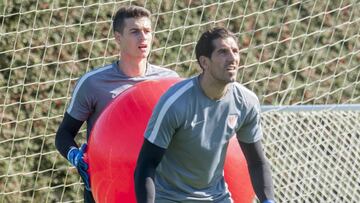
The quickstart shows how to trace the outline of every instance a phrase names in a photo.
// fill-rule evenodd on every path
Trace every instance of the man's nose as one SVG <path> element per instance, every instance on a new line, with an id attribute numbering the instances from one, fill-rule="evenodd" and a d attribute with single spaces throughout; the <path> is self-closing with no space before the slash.
<path id="1" fill-rule="evenodd" d="M 139 33 L 139 37 L 141 40 L 145 40 L 147 37 L 147 33 L 144 31 L 140 31 Z"/>
<path id="2" fill-rule="evenodd" d="M 240 59 L 239 53 L 238 53 L 231 51 L 228 58 L 229 61 L 234 62 L 234 61 L 239 62 L 239 57 Z"/>

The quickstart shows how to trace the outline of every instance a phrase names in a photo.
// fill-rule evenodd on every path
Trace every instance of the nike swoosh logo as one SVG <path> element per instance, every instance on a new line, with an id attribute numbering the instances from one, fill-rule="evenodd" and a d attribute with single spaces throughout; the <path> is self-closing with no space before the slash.
<path id="1" fill-rule="evenodd" d="M 203 121 L 192 121 L 191 123 L 191 127 L 195 127 L 197 125 L 205 122 L 205 120 L 201 120 Z"/>

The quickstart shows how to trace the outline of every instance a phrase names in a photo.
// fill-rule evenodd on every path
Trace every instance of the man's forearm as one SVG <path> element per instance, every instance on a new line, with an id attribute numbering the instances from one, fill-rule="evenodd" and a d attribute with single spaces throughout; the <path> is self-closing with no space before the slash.
<path id="1" fill-rule="evenodd" d="M 138 171 L 142 169 L 137 169 L 135 172 L 135 188 L 136 198 L 138 203 L 154 203 L 155 201 L 155 186 L 153 177 L 145 175 L 146 174 L 148 174 L 144 171 Z"/>
<path id="2" fill-rule="evenodd" d="M 254 190 L 259 200 L 263 202 L 266 200 L 274 200 L 274 190 L 271 173 L 270 167 L 263 151 L 262 145 L 260 141 L 253 143 L 247 143 L 239 142 L 243 153 L 247 161 L 249 172 Z"/>
<path id="3" fill-rule="evenodd" d="M 151 143 L 145 139 L 144 143 L 140 152 L 137 162 L 137 164 L 134 175 L 135 185 L 135 190 L 137 201 L 139 203 L 155 203 L 155 187 L 154 180 L 156 168 L 160 162 L 162 157 L 165 152 L 165 150 Z"/>
<path id="4" fill-rule="evenodd" d="M 75 147 L 78 148 L 77 144 L 75 143 L 74 139 L 77 134 L 83 123 L 83 121 L 75 120 L 77 119 L 72 118 L 69 114 L 65 113 L 64 118 L 57 131 L 55 138 L 55 145 L 57 149 L 63 157 L 67 158 L 68 151 L 69 151 L 71 147 Z"/>
<path id="5" fill-rule="evenodd" d="M 256 194 L 261 203 L 262 202 L 266 200 L 274 200 L 274 192 L 273 183 L 271 175 L 270 165 L 266 163 L 268 162 L 261 162 L 261 163 L 249 166 L 249 171 L 253 187 Z"/>

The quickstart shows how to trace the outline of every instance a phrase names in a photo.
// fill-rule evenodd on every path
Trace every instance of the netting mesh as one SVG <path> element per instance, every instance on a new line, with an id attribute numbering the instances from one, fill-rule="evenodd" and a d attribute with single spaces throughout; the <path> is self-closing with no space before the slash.
<path id="1" fill-rule="evenodd" d="M 259 95 L 262 105 L 354 104 L 360 103 L 360 56 L 359 52 L 360 2 L 355 0 L 263 0 L 259 1 L 229 0 L 141 0 L 137 1 L 125 0 L 65 0 L 2 0 L 0 4 L 0 176 L 0 202 L 82 202 L 82 185 L 75 169 L 70 167 L 67 161 L 59 155 L 54 146 L 54 136 L 67 106 L 74 84 L 85 72 L 117 59 L 119 54 L 111 29 L 111 19 L 118 7 L 133 4 L 147 7 L 152 13 L 154 39 L 150 56 L 150 62 L 175 70 L 184 78 L 199 73 L 194 52 L 195 43 L 202 32 L 214 25 L 228 27 L 238 36 L 241 53 L 241 67 L 237 80 Z M 356 111 L 311 113 L 285 113 L 276 111 L 264 114 L 265 146 L 274 171 L 276 195 L 280 202 L 322 202 L 329 199 L 338 202 L 354 202 L 359 199 L 359 175 L 356 170 L 359 166 L 359 116 Z M 85 134 L 83 128 L 77 137 L 78 144 L 84 142 Z"/>
<path id="2" fill-rule="evenodd" d="M 267 156 L 270 160 L 272 167 L 277 199 L 280 202 L 356 202 L 360 197 L 360 158 L 359 154 L 360 144 L 360 111 L 347 111 L 279 112 L 263 112 L 263 119 L 265 139 L 265 148 Z"/>

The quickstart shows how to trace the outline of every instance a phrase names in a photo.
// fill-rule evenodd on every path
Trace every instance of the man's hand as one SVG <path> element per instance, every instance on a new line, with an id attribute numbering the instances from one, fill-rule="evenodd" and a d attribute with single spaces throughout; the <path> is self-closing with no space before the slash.
<path id="1" fill-rule="evenodd" d="M 67 158 L 72 165 L 76 167 L 85 185 L 85 189 L 91 192 L 89 175 L 87 172 L 88 168 L 88 164 L 84 161 L 84 154 L 86 150 L 87 146 L 87 144 L 82 144 L 80 148 L 72 147 L 69 151 L 67 155 Z"/>

